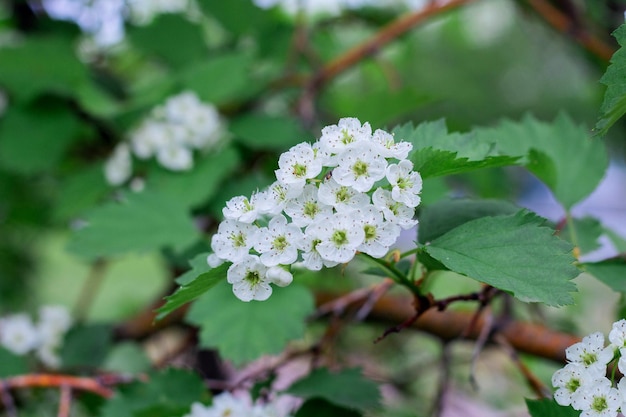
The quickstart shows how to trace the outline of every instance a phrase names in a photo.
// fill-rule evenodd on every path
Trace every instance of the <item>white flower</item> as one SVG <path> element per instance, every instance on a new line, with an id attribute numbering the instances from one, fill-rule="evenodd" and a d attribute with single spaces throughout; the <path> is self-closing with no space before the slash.
<path id="1" fill-rule="evenodd" d="M 67 308 L 59 305 L 51 305 L 47 306 L 42 306 L 39 310 L 39 321 L 37 327 L 41 334 L 44 335 L 44 339 L 46 339 L 46 335 L 62 335 L 68 331 L 72 324 L 73 320 Z"/>
<path id="2" fill-rule="evenodd" d="M 141 159 L 146 159 L 152 157 L 160 148 L 165 146 L 171 141 L 167 131 L 167 124 L 146 119 L 136 130 L 131 133 L 131 146 L 134 154 Z"/>
<path id="3" fill-rule="evenodd" d="M 193 155 L 191 150 L 183 146 L 172 141 L 171 143 L 158 149 L 156 157 L 158 162 L 164 167 L 173 171 L 183 171 L 191 169 L 193 165 Z"/>
<path id="4" fill-rule="evenodd" d="M 582 341 L 567 348 L 565 352 L 568 361 L 580 364 L 586 368 L 596 368 L 599 370 L 603 370 L 613 357 L 613 348 L 610 346 L 604 348 L 604 335 L 600 332 L 596 332 L 584 337 Z"/>
<path id="5" fill-rule="evenodd" d="M 214 415 L 212 414 L 210 406 L 206 406 L 201 403 L 197 402 L 194 402 L 191 406 L 191 412 L 183 416 L 184 417 L 211 417 Z"/>
<path id="6" fill-rule="evenodd" d="M 24 355 L 37 347 L 39 343 L 39 334 L 30 317 L 25 314 L 16 314 L 3 318 L 0 322 L 0 344 L 8 350 L 17 355 Z"/>
<path id="7" fill-rule="evenodd" d="M 211 246 L 214 252 L 219 258 L 228 260 L 232 262 L 238 262 L 249 254 L 249 250 L 256 244 L 257 234 L 259 228 L 253 225 L 239 222 L 234 220 L 226 220 L 219 224 L 217 233 L 212 237 Z"/>
<path id="8" fill-rule="evenodd" d="M 227 219 L 237 220 L 244 223 L 252 223 L 257 220 L 258 214 L 258 210 L 256 206 L 256 194 L 254 194 L 249 201 L 246 196 L 237 196 L 232 198 L 226 202 L 226 206 L 222 210 L 223 215 Z"/>
<path id="9" fill-rule="evenodd" d="M 338 262 L 333 262 L 322 258 L 322 257 L 316 249 L 321 240 L 313 236 L 318 233 L 315 230 L 322 226 L 320 221 L 309 226 L 305 231 L 303 242 L 302 262 L 299 264 L 308 269 L 314 271 L 321 270 L 323 266 L 330 267 L 338 265 Z"/>
<path id="10" fill-rule="evenodd" d="M 284 287 L 290 284 L 293 280 L 293 275 L 287 270 L 280 266 L 274 266 L 269 268 L 266 274 L 267 279 L 274 284 L 280 287 Z"/>
<path id="11" fill-rule="evenodd" d="M 398 225 L 384 221 L 382 213 L 371 204 L 363 209 L 356 210 L 361 217 L 361 222 L 364 233 L 364 242 L 356 249 L 362 252 L 368 254 L 373 257 L 377 258 L 381 258 L 388 252 L 390 247 L 395 243 L 400 234 L 400 228 Z"/>
<path id="12" fill-rule="evenodd" d="M 216 268 L 224 263 L 224 259 L 221 258 L 214 253 L 212 253 L 207 256 L 207 264 L 212 268 Z"/>
<path id="13" fill-rule="evenodd" d="M 313 178 L 320 174 L 322 167 L 320 159 L 316 158 L 312 146 L 307 143 L 300 143 L 281 155 L 278 162 L 279 168 L 275 172 L 277 180 L 286 185 L 302 188 L 305 184 L 307 179 Z"/>
<path id="14" fill-rule="evenodd" d="M 608 338 L 611 344 L 614 348 L 622 350 L 624 348 L 626 348 L 626 320 L 623 319 L 613 323 L 612 328 L 609 334 Z"/>
<path id="15" fill-rule="evenodd" d="M 115 148 L 112 155 L 106 162 L 104 167 L 105 177 L 108 183 L 115 186 L 120 185 L 127 181 L 130 177 L 132 173 L 132 163 L 129 146 L 125 143 L 120 143 Z"/>
<path id="16" fill-rule="evenodd" d="M 586 386 L 605 376 L 601 373 L 588 369 L 579 364 L 573 363 L 568 363 L 565 367 L 558 370 L 552 375 L 552 385 L 557 389 L 554 395 L 554 398 L 559 405 L 567 406 L 571 404 L 573 394 L 577 392 L 577 390 L 584 386 Z"/>
<path id="17" fill-rule="evenodd" d="M 622 415 L 625 410 L 626 412 L 626 378 L 622 377 L 617 385 L 617 387 L 622 403 L 621 405 Z"/>
<path id="18" fill-rule="evenodd" d="M 412 170 L 414 165 L 408 160 L 403 160 L 396 164 L 389 165 L 387 169 L 386 176 L 389 182 L 392 186 L 392 198 L 397 201 L 403 203 L 409 207 L 414 207 L 418 206 L 421 200 L 419 194 L 422 188 L 422 180 L 420 174 Z"/>
<path id="19" fill-rule="evenodd" d="M 284 208 L 286 204 L 290 199 L 298 197 L 302 191 L 302 188 L 290 187 L 277 181 L 276 181 L 265 190 L 263 192 L 257 193 L 256 201 L 256 205 L 261 213 L 275 215 L 280 213 Z"/>
<path id="20" fill-rule="evenodd" d="M 256 255 L 249 255 L 230 266 L 227 272 L 227 281 L 233 285 L 233 292 L 240 300 L 248 302 L 252 300 L 264 301 L 269 298 L 272 292 L 267 275 L 268 267 L 264 265 Z"/>
<path id="21" fill-rule="evenodd" d="M 393 199 L 391 192 L 378 187 L 372 196 L 372 202 L 376 208 L 382 212 L 386 220 L 390 222 L 398 225 L 403 229 L 409 229 L 417 224 L 419 222 L 413 219 L 415 213 L 415 209 Z"/>
<path id="22" fill-rule="evenodd" d="M 363 243 L 364 239 L 364 232 L 359 220 L 358 216 L 354 216 L 349 213 L 338 213 L 331 217 L 320 219 L 319 223 L 309 226 L 306 230 L 306 234 L 320 241 L 315 246 L 315 250 L 319 253 L 322 258 L 333 262 L 344 263 L 348 262 L 354 257 L 357 247 Z"/>
<path id="23" fill-rule="evenodd" d="M 343 118 L 339 120 L 338 124 L 325 127 L 322 130 L 322 135 L 319 140 L 322 149 L 332 154 L 339 154 L 358 142 L 362 141 L 369 140 L 371 136 L 371 128 L 368 122 L 361 125 L 359 120 L 355 118 Z"/>
<path id="24" fill-rule="evenodd" d="M 407 158 L 409 153 L 413 147 L 411 143 L 402 141 L 395 143 L 393 135 L 380 129 L 377 129 L 372 136 L 372 142 L 375 144 L 377 152 L 386 158 L 394 158 L 399 160 L 403 160 Z"/>
<path id="25" fill-rule="evenodd" d="M 617 417 L 618 410 L 622 403 L 619 391 L 611 386 L 611 381 L 606 378 L 602 378 L 593 382 L 592 384 L 582 387 L 573 394 L 571 404 L 573 408 L 582 412 L 580 417 Z"/>
<path id="26" fill-rule="evenodd" d="M 61 364 L 61 360 L 57 350 L 59 346 L 56 344 L 47 343 L 39 346 L 36 352 L 37 357 L 46 367 L 50 368 L 55 369 L 59 368 Z"/>
<path id="27" fill-rule="evenodd" d="M 282 215 L 277 215 L 270 220 L 268 227 L 260 229 L 255 249 L 260 253 L 260 260 L 265 266 L 287 265 L 291 264 L 297 260 L 298 254 L 298 249 L 302 244 L 303 236 L 302 232 L 297 226 L 287 223 L 287 219 Z"/>
<path id="28" fill-rule="evenodd" d="M 318 196 L 318 189 L 315 185 L 307 184 L 304 188 L 302 194 L 296 198 L 288 201 L 284 209 L 285 213 L 291 217 L 293 223 L 301 228 L 317 221 L 322 216 L 326 216 L 332 214 L 332 207 L 319 201 Z"/>
<path id="29" fill-rule="evenodd" d="M 323 203 L 334 207 L 339 212 L 351 211 L 356 209 L 366 207 L 369 203 L 369 195 L 357 191 L 351 187 L 339 185 L 332 177 L 319 186 L 318 194 L 319 200 Z"/>
<path id="30" fill-rule="evenodd" d="M 344 151 L 338 158 L 338 165 L 333 171 L 333 177 L 338 184 L 351 187 L 360 192 L 366 192 L 370 190 L 375 182 L 385 177 L 385 171 L 387 167 L 387 161 L 374 150 L 370 142 L 364 142 L 358 146 L 352 147 Z"/>

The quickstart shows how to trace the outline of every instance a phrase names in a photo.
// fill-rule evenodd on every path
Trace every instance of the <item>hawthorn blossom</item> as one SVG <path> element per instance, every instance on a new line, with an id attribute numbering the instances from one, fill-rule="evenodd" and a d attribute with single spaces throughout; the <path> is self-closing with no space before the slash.
<path id="1" fill-rule="evenodd" d="M 319 220 L 320 222 L 307 228 L 307 233 L 319 240 L 315 248 L 322 258 L 333 262 L 344 263 L 349 261 L 354 257 L 356 250 L 363 242 L 365 237 L 363 229 L 360 225 L 359 220 L 350 214 L 339 213 Z"/>
<path id="2" fill-rule="evenodd" d="M 35 349 L 39 343 L 39 334 L 36 327 L 29 316 L 25 314 L 16 314 L 3 318 L 0 322 L 0 345 L 17 355 L 23 355 Z"/>
<path id="3" fill-rule="evenodd" d="M 248 255 L 250 249 L 257 243 L 257 233 L 259 229 L 256 226 L 228 219 L 219 224 L 218 231 L 212 238 L 211 245 L 214 252 L 219 258 L 228 260 L 232 262 L 236 262 L 242 259 Z"/>
<path id="4" fill-rule="evenodd" d="M 369 203 L 369 197 L 365 194 L 358 191 L 351 187 L 339 184 L 334 178 L 331 178 L 319 185 L 318 197 L 321 202 L 332 207 L 338 212 L 343 212 L 350 211 L 367 206 Z"/>
<path id="5" fill-rule="evenodd" d="M 383 215 L 374 205 L 369 205 L 363 209 L 359 209 L 355 212 L 360 216 L 360 221 L 362 225 L 364 233 L 364 240 L 362 244 L 357 247 L 357 250 L 376 258 L 381 258 L 388 252 L 390 248 L 396 241 L 400 234 L 400 226 L 389 222 L 384 222 Z"/>
<path id="6" fill-rule="evenodd" d="M 580 364 L 586 368 L 605 369 L 606 365 L 610 362 L 613 357 L 613 349 L 610 347 L 604 347 L 604 335 L 600 332 L 596 332 L 582 338 L 582 341 L 571 346 L 566 349 L 566 357 L 568 361 Z"/>
<path id="7" fill-rule="evenodd" d="M 104 169 L 107 182 L 112 185 L 121 185 L 129 179 L 132 173 L 132 161 L 129 146 L 125 143 L 120 143 L 115 148 L 112 155 L 105 163 Z"/>
<path id="8" fill-rule="evenodd" d="M 361 125 L 361 123 L 357 118 L 341 118 L 337 125 L 328 126 L 322 129 L 322 135 L 319 140 L 321 148 L 332 154 L 339 154 L 358 142 L 370 140 L 371 134 L 371 128 L 368 122 Z"/>
<path id="9" fill-rule="evenodd" d="M 258 218 L 258 209 L 256 206 L 256 193 L 249 199 L 244 196 L 235 196 L 226 202 L 226 206 L 222 210 L 223 215 L 227 219 L 237 220 L 244 223 L 252 223 Z"/>
<path id="10" fill-rule="evenodd" d="M 358 192 L 366 192 L 370 190 L 375 182 L 385 177 L 385 170 L 388 164 L 385 158 L 384 158 L 373 149 L 368 141 L 356 147 L 349 148 L 338 157 L 338 165 L 333 171 L 333 177 L 339 185 L 351 187 Z"/>
<path id="11" fill-rule="evenodd" d="M 326 216 L 332 214 L 332 207 L 320 201 L 318 195 L 318 189 L 315 185 L 309 184 L 304 187 L 301 195 L 294 199 L 289 200 L 284 209 L 285 213 L 291 217 L 293 223 L 299 227 L 305 227 L 310 224 L 318 221 L 322 216 Z"/>
<path id="12" fill-rule="evenodd" d="M 268 268 L 260 260 L 258 256 L 252 255 L 248 255 L 242 259 L 232 264 L 227 271 L 227 282 L 233 285 L 233 292 L 240 300 L 248 302 L 252 300 L 263 301 L 270 297 L 272 290 L 269 284 L 269 281 L 266 275 Z"/>
<path id="13" fill-rule="evenodd" d="M 257 241 L 254 247 L 261 254 L 260 259 L 263 264 L 269 267 L 281 264 L 288 265 L 296 261 L 298 256 L 298 249 L 302 243 L 303 235 L 301 229 L 295 225 L 287 223 L 287 219 L 282 215 L 277 215 L 271 219 L 267 227 L 260 228 Z"/>
<path id="14" fill-rule="evenodd" d="M 421 200 L 419 195 L 422 187 L 422 180 L 420 174 L 414 171 L 412 162 L 408 160 L 403 160 L 396 164 L 389 165 L 386 173 L 386 177 L 393 188 L 392 189 L 391 195 L 394 200 L 402 203 L 409 207 L 414 207 L 418 206 Z"/>
<path id="15" fill-rule="evenodd" d="M 386 220 L 399 226 L 403 229 L 409 229 L 416 225 L 418 221 L 413 219 L 415 212 L 412 208 L 394 199 L 390 191 L 379 188 L 372 194 L 372 202 L 374 206 L 382 212 Z"/>
<path id="16" fill-rule="evenodd" d="M 622 399 L 618 390 L 612 387 L 611 381 L 606 378 L 595 380 L 592 384 L 583 386 L 572 395 L 572 400 L 571 404 L 574 409 L 582 411 L 580 417 L 616 417 L 619 409 L 622 403 Z"/>
<path id="17" fill-rule="evenodd" d="M 409 153 L 413 147 L 411 143 L 402 141 L 396 143 L 393 136 L 389 133 L 380 129 L 377 129 L 372 136 L 372 142 L 374 145 L 377 152 L 382 156 L 386 158 L 394 158 L 399 160 L 403 160 L 407 158 Z"/>
<path id="18" fill-rule="evenodd" d="M 304 187 L 306 180 L 315 177 L 321 172 L 322 166 L 321 161 L 316 157 L 311 145 L 307 143 L 300 143 L 281 155 L 278 162 L 279 168 L 275 172 L 277 180 L 286 185 L 300 188 Z"/>
<path id="19" fill-rule="evenodd" d="M 599 379 L 605 377 L 602 373 L 595 370 L 586 368 L 580 364 L 574 363 L 568 363 L 565 367 L 558 370 L 554 373 L 551 380 L 552 384 L 557 390 L 554 395 L 554 398 L 559 405 L 565 406 L 570 405 L 572 401 L 572 397 L 581 387 L 590 385 Z"/>

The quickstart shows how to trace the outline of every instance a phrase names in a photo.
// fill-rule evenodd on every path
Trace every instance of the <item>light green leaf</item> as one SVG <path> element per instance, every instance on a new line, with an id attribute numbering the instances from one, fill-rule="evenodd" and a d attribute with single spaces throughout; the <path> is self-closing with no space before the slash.
<path id="1" fill-rule="evenodd" d="M 158 309 L 157 320 L 160 320 L 173 311 L 185 304 L 197 298 L 226 278 L 226 274 L 230 264 L 225 264 L 213 269 L 207 264 L 207 252 L 196 256 L 190 262 L 192 269 L 179 277 L 177 281 L 181 286 L 175 293 L 165 298 L 166 302 L 163 306 Z"/>
<path id="2" fill-rule="evenodd" d="M 580 411 L 576 411 L 570 406 L 561 406 L 552 399 L 546 399 L 534 400 L 526 399 L 526 403 L 531 417 L 580 417 Z"/>
<path id="3" fill-rule="evenodd" d="M 587 263 L 583 265 L 586 271 L 608 286 L 615 291 L 619 292 L 626 293 L 626 260 L 619 258 L 615 258 L 595 263 Z"/>
<path id="4" fill-rule="evenodd" d="M 516 213 L 520 209 L 512 203 L 502 200 L 483 199 L 485 200 L 456 199 L 454 200 L 445 200 L 422 208 L 419 217 L 419 229 L 418 238 L 420 243 L 425 243 L 433 240 L 462 224 L 481 217 Z"/>
<path id="5" fill-rule="evenodd" d="M 381 395 L 377 384 L 374 382 L 363 377 L 360 369 L 356 368 L 350 369 L 346 369 L 336 373 L 332 373 L 324 368 L 318 368 L 306 377 L 293 384 L 287 391 L 290 394 L 308 399 L 311 398 L 322 398 L 327 400 L 332 403 L 348 408 L 362 411 L 374 409 L 380 406 Z"/>
<path id="6" fill-rule="evenodd" d="M 425 148 L 410 152 L 409 158 L 413 163 L 415 171 L 419 172 L 423 179 L 434 177 L 465 173 L 479 169 L 515 165 L 519 159 L 518 157 L 498 156 L 489 156 L 482 160 L 470 160 L 465 157 L 458 157 L 456 152 L 433 149 L 434 148 Z"/>
<path id="7" fill-rule="evenodd" d="M 559 202 L 568 209 L 591 193 L 596 187 L 604 175 L 608 165 L 608 157 L 603 143 L 597 139 L 590 138 L 586 129 L 577 125 L 566 115 L 562 113 L 552 123 L 539 121 L 529 115 L 519 122 L 505 120 L 495 127 L 487 129 L 478 129 L 474 131 L 475 141 L 495 144 L 498 153 L 506 155 L 525 155 L 524 165 L 550 188 Z"/>
<path id="8" fill-rule="evenodd" d="M 231 147 L 227 147 L 199 158 L 191 171 L 185 172 L 172 172 L 160 168 L 153 171 L 147 181 L 147 189 L 154 189 L 183 205 L 193 208 L 211 199 L 219 190 L 220 186 L 234 171 L 237 167 L 239 162 L 239 154 Z"/>
<path id="9" fill-rule="evenodd" d="M 601 83 L 607 86 L 603 102 L 600 109 L 599 119 L 596 124 L 595 129 L 600 136 L 606 134 L 613 124 L 623 116 L 626 112 L 626 50 L 624 47 L 626 44 L 626 25 L 622 24 L 613 34 L 620 46 L 620 49 L 614 53 L 611 59 L 611 63 L 603 76 L 600 80 Z"/>
<path id="10" fill-rule="evenodd" d="M 450 270 L 503 290 L 526 302 L 541 302 L 555 306 L 573 303 L 570 293 L 576 290 L 575 285 L 569 281 L 579 274 L 578 269 L 573 265 L 575 260 L 571 253 L 573 248 L 571 244 L 555 236 L 552 229 L 542 226 L 544 220 L 527 211 L 521 211 L 516 214 L 492 217 L 485 217 L 467 222 L 432 241 L 430 245 L 424 246 L 423 250 Z"/>
<path id="11" fill-rule="evenodd" d="M 124 342 L 117 344 L 112 348 L 102 366 L 102 369 L 110 372 L 129 373 L 135 374 L 148 371 L 152 366 L 150 361 L 142 348 L 138 344 L 131 342 Z"/>
<path id="12" fill-rule="evenodd" d="M 295 118 L 250 114 L 233 120 L 229 130 L 236 135 L 239 142 L 252 149 L 259 150 L 270 150 L 283 151 L 296 144 L 308 140 L 312 141 L 314 138 L 301 127 Z"/>
<path id="13" fill-rule="evenodd" d="M 575 244 L 577 244 L 582 254 L 585 254 L 594 251 L 600 247 L 598 240 L 603 233 L 604 230 L 601 223 L 597 219 L 590 217 L 586 217 L 573 220 L 574 227 L 574 236 L 568 222 L 561 232 L 561 237 Z M 576 239 L 573 239 L 575 234 Z"/>
<path id="14" fill-rule="evenodd" d="M 248 303 L 242 302 L 233 295 L 231 285 L 223 281 L 194 302 L 187 315 L 187 321 L 200 327 L 200 343 L 202 347 L 217 348 L 223 358 L 232 361 L 236 366 L 266 354 L 276 354 L 283 350 L 287 342 L 304 336 L 306 317 L 314 311 L 314 302 L 309 290 L 296 284 L 283 288 L 275 288 L 270 298 L 262 302 L 253 301 Z"/>
<path id="15" fill-rule="evenodd" d="M 166 195 L 147 191 L 140 193 L 126 195 L 123 201 L 109 203 L 95 209 L 86 217 L 86 226 L 74 232 L 67 249 L 76 255 L 90 259 L 116 255 L 129 252 L 144 252 L 169 247 L 180 250 L 187 246 L 200 237 L 199 233 L 188 214 L 186 206 Z"/>

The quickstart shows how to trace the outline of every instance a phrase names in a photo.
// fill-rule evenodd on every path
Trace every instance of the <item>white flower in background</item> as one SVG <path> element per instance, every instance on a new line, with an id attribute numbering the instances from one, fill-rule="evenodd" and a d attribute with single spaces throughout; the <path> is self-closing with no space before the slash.
<path id="1" fill-rule="evenodd" d="M 610 346 L 604 348 L 604 335 L 600 332 L 596 332 L 584 337 L 582 341 L 571 346 L 566 349 L 566 357 L 568 361 L 580 364 L 586 368 L 595 368 L 604 371 L 607 365 L 613 358 L 613 348 Z"/>
<path id="2" fill-rule="evenodd" d="M 357 247 L 357 250 L 376 258 L 381 258 L 386 254 L 399 237 L 401 229 L 398 225 L 384 221 L 382 213 L 375 207 L 370 205 L 362 209 L 358 209 L 357 212 L 360 218 L 364 233 L 364 240 L 362 244 Z"/>
<path id="3" fill-rule="evenodd" d="M 321 202 L 318 197 L 318 189 L 314 184 L 309 184 L 305 186 L 301 195 L 294 199 L 289 200 L 284 209 L 285 213 L 289 215 L 296 226 L 301 227 L 305 227 L 318 221 L 320 217 L 331 215 L 332 213 L 332 207 Z"/>
<path id="4" fill-rule="evenodd" d="M 157 150 L 156 160 L 164 167 L 173 171 L 185 171 L 191 169 L 193 166 L 193 155 L 191 150 L 181 145 L 175 143 L 171 143 Z"/>
<path id="5" fill-rule="evenodd" d="M 396 201 L 403 203 L 409 207 L 417 207 L 421 200 L 419 194 L 422 188 L 422 180 L 420 174 L 414 171 L 412 162 L 408 160 L 403 160 L 396 164 L 389 165 L 387 169 L 386 176 L 389 182 L 392 186 L 392 198 Z"/>
<path id="6" fill-rule="evenodd" d="M 204 405 L 197 402 L 191 405 L 191 412 L 182 417 L 289 417 L 288 411 L 281 409 L 280 405 L 281 397 L 273 401 L 263 404 L 258 403 L 253 404 L 249 394 L 239 392 L 235 395 L 228 392 L 223 392 L 218 395 L 214 396 L 211 405 Z"/>
<path id="7" fill-rule="evenodd" d="M 328 126 L 322 129 L 322 135 L 319 140 L 321 148 L 325 151 L 334 154 L 339 154 L 346 150 L 357 142 L 370 140 L 371 136 L 371 128 L 368 122 L 361 125 L 361 123 L 357 118 L 343 118 L 335 125 Z"/>
<path id="8" fill-rule="evenodd" d="M 58 335 L 63 335 L 69 330 L 73 322 L 71 315 L 66 307 L 58 305 L 49 305 L 47 306 L 42 306 L 39 310 L 39 317 L 38 328 L 41 334 Z"/>
<path id="9" fill-rule="evenodd" d="M 254 247 L 260 254 L 260 259 L 263 264 L 269 267 L 281 264 L 286 265 L 294 263 L 298 257 L 298 249 L 302 246 L 303 234 L 300 228 L 293 224 L 288 224 L 286 218 L 282 215 L 277 215 L 271 219 L 267 227 L 260 228 L 258 235 L 257 241 Z"/>
<path id="10" fill-rule="evenodd" d="M 573 363 L 569 363 L 565 367 L 558 370 L 554 373 L 551 380 L 552 384 L 557 390 L 554 395 L 554 398 L 559 405 L 567 406 L 571 404 L 573 395 L 583 386 L 587 386 L 604 377 L 604 375 L 600 372 L 588 369 L 579 364 Z"/>
<path id="11" fill-rule="evenodd" d="M 403 229 L 409 229 L 415 226 L 418 222 L 417 220 L 413 219 L 415 211 L 413 208 L 409 207 L 402 203 L 395 200 L 390 191 L 379 188 L 372 194 L 372 201 L 375 207 L 379 209 L 383 214 L 386 220 L 390 222 L 398 225 Z"/>
<path id="12" fill-rule="evenodd" d="M 40 337 L 36 327 L 29 316 L 25 314 L 16 314 L 0 319 L 0 344 L 8 350 L 17 355 L 23 355 L 37 348 Z"/>
<path id="13" fill-rule="evenodd" d="M 214 252 L 218 257 L 233 262 L 237 262 L 243 259 L 249 254 L 249 250 L 257 243 L 257 235 L 259 228 L 253 225 L 240 222 L 233 220 L 226 220 L 219 224 L 218 232 L 212 238 L 211 245 Z"/>
<path id="14" fill-rule="evenodd" d="M 190 0 L 128 0 L 127 5 L 129 11 L 130 19 L 134 24 L 143 25 L 150 23 L 156 15 L 168 13 L 180 13 L 185 12 L 190 5 Z"/>
<path id="15" fill-rule="evenodd" d="M 411 143 L 403 141 L 396 143 L 393 136 L 389 133 L 380 129 L 377 129 L 372 136 L 372 142 L 376 148 L 376 151 L 382 156 L 386 158 L 394 158 L 399 160 L 403 160 L 407 158 L 409 153 L 413 147 Z"/>
<path id="16" fill-rule="evenodd" d="M 321 161 L 317 158 L 311 145 L 307 143 L 300 143 L 281 155 L 278 162 L 279 168 L 275 172 L 277 180 L 283 184 L 292 187 L 303 188 L 307 179 L 314 178 L 321 173 L 322 166 Z"/>
<path id="17" fill-rule="evenodd" d="M 612 387 L 611 381 L 606 378 L 602 378 L 593 382 L 593 384 L 582 387 L 573 394 L 571 404 L 574 409 L 582 411 L 581 417 L 616 417 L 622 402 L 621 396 L 617 389 Z"/>
<path id="18" fill-rule="evenodd" d="M 227 279 L 228 283 L 233 284 L 233 293 L 241 300 L 247 302 L 253 300 L 263 301 L 270 297 L 272 290 L 269 284 L 270 282 L 267 276 L 268 267 L 261 262 L 258 256 L 253 255 L 249 255 L 241 260 L 232 264 L 227 271 Z"/>
<path id="19" fill-rule="evenodd" d="M 338 184 L 333 178 L 331 178 L 319 185 L 318 197 L 321 202 L 332 207 L 339 212 L 346 212 L 365 207 L 369 204 L 369 196 L 366 194 L 358 191 L 351 187 Z"/>
<path id="20" fill-rule="evenodd" d="M 376 181 L 380 180 L 385 177 L 385 171 L 388 164 L 385 158 L 376 152 L 370 142 L 363 141 L 358 147 L 353 147 L 346 150 L 338 157 L 338 165 L 333 171 L 333 178 L 338 184 L 351 187 L 355 190 L 361 192 L 366 192 L 370 190 Z"/>
<path id="21" fill-rule="evenodd" d="M 132 161 L 129 146 L 125 143 L 120 143 L 115 148 L 112 155 L 105 163 L 104 169 L 107 182 L 112 185 L 121 185 L 129 179 L 132 173 Z"/>

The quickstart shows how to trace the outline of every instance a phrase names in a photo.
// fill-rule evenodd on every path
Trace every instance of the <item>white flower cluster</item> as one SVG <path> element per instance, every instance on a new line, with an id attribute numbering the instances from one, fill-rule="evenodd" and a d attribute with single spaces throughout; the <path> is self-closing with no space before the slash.
<path id="1" fill-rule="evenodd" d="M 249 396 L 235 396 L 228 392 L 224 392 L 214 397 L 211 406 L 206 406 L 197 402 L 192 405 L 190 413 L 182 417 L 222 417 L 226 416 L 231 417 L 289 417 L 288 413 L 283 411 L 272 403 L 264 404 L 253 404 Z"/>
<path id="2" fill-rule="evenodd" d="M 44 306 L 39 309 L 39 321 L 35 324 L 29 315 L 21 313 L 0 318 L 0 345 L 6 349 L 17 355 L 25 355 L 34 351 L 38 359 L 47 367 L 56 368 L 60 365 L 60 359 L 58 355 L 58 350 L 62 343 L 65 334 L 72 324 L 72 319 L 67 309 L 62 306 Z"/>
<path id="3" fill-rule="evenodd" d="M 281 155 L 275 172 L 277 181 L 266 190 L 247 197 L 238 195 L 227 202 L 223 212 L 225 218 L 210 242 L 214 253 L 209 256 L 208 263 L 214 267 L 225 261 L 233 262 L 226 275 L 237 297 L 244 301 L 267 299 L 272 294 L 271 283 L 281 286 L 288 285 L 293 279 L 288 267 L 297 262 L 307 269 L 314 270 L 349 262 L 358 251 L 377 258 L 383 257 L 399 237 L 401 229 L 411 228 L 418 222 L 414 219 L 415 207 L 419 206 L 422 180 L 407 157 L 412 148 L 409 142 L 395 142 L 392 135 L 382 130 L 372 131 L 370 125 L 353 118 L 343 118 L 335 125 L 325 127 L 319 140 L 315 144 L 300 143 Z"/>
<path id="4" fill-rule="evenodd" d="M 188 10 L 193 0 L 128 0 L 127 5 L 129 12 L 129 18 L 134 24 L 143 25 L 150 23 L 157 15 L 165 13 L 171 13 L 173 14 L 182 13 Z"/>
<path id="5" fill-rule="evenodd" d="M 222 123 L 217 109 L 212 105 L 201 102 L 195 93 L 186 91 L 168 99 L 164 104 L 153 109 L 148 117 L 135 129 L 131 132 L 130 143 L 122 142 L 115 148 L 112 155 L 105 164 L 105 175 L 108 182 L 112 185 L 119 185 L 127 181 L 132 173 L 132 166 L 131 153 L 140 159 L 147 159 L 155 157 L 158 163 L 165 168 L 174 171 L 190 170 L 193 166 L 193 150 L 203 150 L 215 147 L 218 143 L 222 132 Z"/>
<path id="6" fill-rule="evenodd" d="M 620 372 L 626 376 L 626 319 L 614 323 L 609 334 L 609 345 L 605 347 L 604 335 L 600 332 L 593 333 L 583 338 L 582 342 L 577 343 L 566 349 L 566 356 L 568 363 L 565 367 L 558 370 L 553 374 L 552 383 L 556 390 L 554 397 L 557 403 L 564 406 L 570 405 L 575 409 L 582 412 L 580 417 L 616 417 L 620 411 L 626 411 L 626 378 L 621 378 L 618 383 L 607 378 L 607 365 L 617 359 L 617 365 Z"/>

